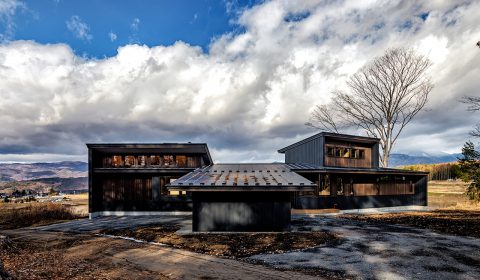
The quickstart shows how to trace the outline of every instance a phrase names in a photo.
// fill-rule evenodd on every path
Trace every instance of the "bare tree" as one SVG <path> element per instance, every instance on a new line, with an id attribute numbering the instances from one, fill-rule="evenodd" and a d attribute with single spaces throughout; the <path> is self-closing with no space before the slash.
<path id="1" fill-rule="evenodd" d="M 334 91 L 330 104 L 317 106 L 311 116 L 310 121 L 306 125 L 327 131 L 338 132 L 343 129 L 351 127 L 359 128 L 365 131 L 368 136 L 379 138 L 382 151 L 380 158 L 383 167 L 387 167 L 391 151 L 399 136 L 408 123 L 423 109 L 428 99 L 429 94 L 433 87 L 429 77 L 426 73 L 431 64 L 430 60 L 410 49 L 396 48 L 387 50 L 382 56 L 376 58 L 362 68 L 347 81 L 348 91 Z"/>
<path id="2" fill-rule="evenodd" d="M 460 99 L 460 103 L 461 102 L 469 105 L 467 109 L 467 110 L 472 112 L 479 111 L 480 111 L 480 97 L 469 96 L 465 96 Z M 480 123 L 477 123 L 473 131 L 470 132 L 471 135 L 475 137 L 480 137 Z"/>

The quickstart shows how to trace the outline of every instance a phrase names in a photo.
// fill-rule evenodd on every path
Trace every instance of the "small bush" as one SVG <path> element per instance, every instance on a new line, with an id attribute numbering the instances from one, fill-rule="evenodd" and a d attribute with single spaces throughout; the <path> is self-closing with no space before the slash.
<path id="1" fill-rule="evenodd" d="M 66 205 L 51 203 L 45 204 L 36 204 L 25 207 L 13 209 L 7 209 L 0 212 L 0 225 L 8 229 L 24 227 L 40 224 L 45 224 L 61 220 L 68 220 L 80 218 L 81 216 L 71 211 L 71 209 Z"/>

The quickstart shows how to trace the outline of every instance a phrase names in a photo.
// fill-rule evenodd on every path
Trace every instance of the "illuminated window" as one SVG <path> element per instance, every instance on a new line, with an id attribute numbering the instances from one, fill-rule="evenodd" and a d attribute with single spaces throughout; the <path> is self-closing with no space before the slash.
<path id="1" fill-rule="evenodd" d="M 171 155 L 164 155 L 163 158 L 163 165 L 166 166 L 173 166 L 175 164 L 174 159 L 175 158 Z"/>
<path id="2" fill-rule="evenodd" d="M 320 182 L 320 190 L 319 195 L 322 195 L 327 196 L 331 194 L 330 178 L 329 175 L 325 175 Z"/>
<path id="3" fill-rule="evenodd" d="M 131 167 L 135 165 L 135 157 L 133 156 L 125 156 L 125 167 Z"/>
<path id="4" fill-rule="evenodd" d="M 160 156 L 150 156 L 150 165 L 153 166 L 157 166 L 161 165 L 161 160 Z"/>
<path id="5" fill-rule="evenodd" d="M 142 167 L 146 166 L 146 156 L 138 156 L 137 161 L 137 165 Z"/>
<path id="6" fill-rule="evenodd" d="M 122 156 L 115 155 L 114 157 L 113 155 L 113 161 L 112 163 L 113 167 L 121 167 L 122 165 Z"/>

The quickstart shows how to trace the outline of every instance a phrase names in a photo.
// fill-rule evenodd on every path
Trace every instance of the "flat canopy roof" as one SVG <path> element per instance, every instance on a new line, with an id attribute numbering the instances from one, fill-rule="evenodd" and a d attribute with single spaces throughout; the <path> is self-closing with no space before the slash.
<path id="1" fill-rule="evenodd" d="M 300 191 L 304 190 L 307 191 L 314 190 L 315 186 L 314 183 L 292 171 L 286 164 L 280 163 L 265 164 L 264 162 L 257 164 L 215 164 L 204 168 L 198 169 L 170 183 L 167 187 L 169 190 L 190 191 Z"/>
<path id="2" fill-rule="evenodd" d="M 320 166 L 304 163 L 289 163 L 288 166 L 292 171 L 306 173 L 341 173 L 364 174 L 382 174 L 389 175 L 387 174 L 398 175 L 428 175 L 429 172 L 417 171 L 399 169 L 389 168 L 366 168 L 344 167 L 330 167 Z"/>

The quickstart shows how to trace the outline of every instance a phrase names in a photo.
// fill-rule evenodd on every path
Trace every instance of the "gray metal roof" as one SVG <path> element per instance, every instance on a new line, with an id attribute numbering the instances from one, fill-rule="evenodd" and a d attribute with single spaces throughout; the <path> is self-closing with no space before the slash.
<path id="1" fill-rule="evenodd" d="M 274 163 L 270 164 L 262 163 L 257 164 L 215 164 L 204 168 L 198 169 L 176 180 L 166 187 L 171 190 L 208 191 L 287 191 L 310 190 L 315 187 L 314 183 L 292 171 L 286 164 L 280 163 Z"/>
<path id="2" fill-rule="evenodd" d="M 380 139 L 371 137 L 360 136 L 356 135 L 343 134 L 327 132 L 321 132 L 304 139 L 285 147 L 278 150 L 279 153 L 285 153 L 286 151 L 298 146 L 309 142 L 322 137 L 328 137 L 328 138 L 337 140 L 353 142 L 368 143 L 376 143 L 380 141 Z"/>

